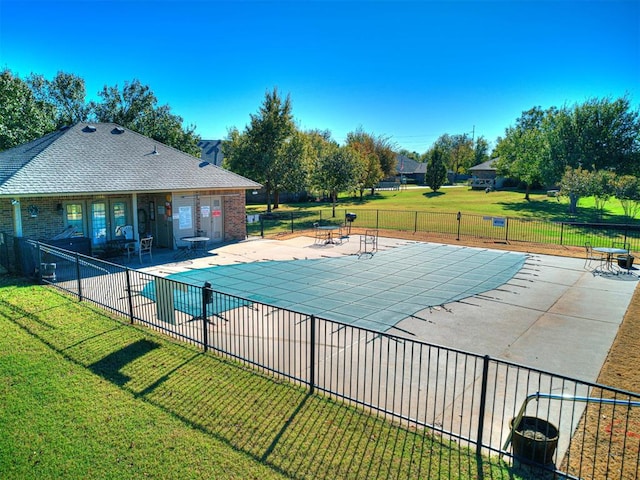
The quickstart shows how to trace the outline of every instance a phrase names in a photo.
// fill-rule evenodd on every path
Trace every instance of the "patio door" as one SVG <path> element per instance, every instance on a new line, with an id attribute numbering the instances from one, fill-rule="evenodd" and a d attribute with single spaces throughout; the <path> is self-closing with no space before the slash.
<path id="1" fill-rule="evenodd" d="M 127 224 L 128 215 L 127 214 L 127 201 L 120 199 L 105 200 L 98 200 L 91 203 L 90 224 L 90 232 L 92 245 L 97 246 L 104 246 L 108 240 L 112 240 L 115 236 L 116 228 Z"/>
<path id="2" fill-rule="evenodd" d="M 222 242 L 223 238 L 223 218 L 222 201 L 220 196 L 204 196 L 200 198 L 200 221 L 201 229 L 206 231 L 211 242 Z"/>
<path id="3" fill-rule="evenodd" d="M 91 204 L 91 214 L 90 218 L 91 228 L 90 227 L 91 241 L 93 246 L 101 246 L 106 245 L 108 232 L 107 211 L 107 206 L 106 201 L 96 201 Z"/>

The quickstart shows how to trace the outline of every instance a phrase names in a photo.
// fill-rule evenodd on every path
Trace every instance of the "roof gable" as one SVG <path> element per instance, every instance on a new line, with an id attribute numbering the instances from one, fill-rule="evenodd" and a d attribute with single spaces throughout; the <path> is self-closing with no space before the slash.
<path id="1" fill-rule="evenodd" d="M 260 187 L 258 183 L 214 165 L 199 166 L 202 160 L 113 123 L 80 123 L 52 133 L 32 142 L 0 152 L 0 195 L 40 195 L 86 193 L 141 192 L 216 189 L 251 189 Z"/>

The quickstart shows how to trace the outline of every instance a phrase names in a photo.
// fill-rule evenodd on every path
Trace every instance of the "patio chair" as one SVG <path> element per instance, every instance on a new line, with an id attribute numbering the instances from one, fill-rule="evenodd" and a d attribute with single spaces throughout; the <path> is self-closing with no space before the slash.
<path id="1" fill-rule="evenodd" d="M 368 254 L 372 256 L 377 250 L 378 244 L 378 230 L 366 230 L 364 235 L 360 235 L 360 245 L 359 256 L 364 254 Z"/>
<path id="2" fill-rule="evenodd" d="M 140 263 L 143 263 L 143 256 L 147 254 L 152 261 L 152 249 L 153 237 L 147 237 L 140 240 L 140 246 L 138 251 L 139 255 Z"/>
<path id="3" fill-rule="evenodd" d="M 123 248 L 127 255 L 127 261 L 130 261 L 131 254 L 135 252 L 137 242 L 134 239 L 134 231 L 132 225 L 124 225 L 124 226 L 116 228 L 116 236 L 122 235 L 127 240 L 132 240 L 129 242 L 125 242 Z"/>
<path id="4" fill-rule="evenodd" d="M 601 268 L 606 259 L 606 255 L 594 251 L 592 246 L 590 242 L 586 242 L 585 245 L 585 253 L 586 251 L 584 268 L 589 269 L 593 272 L 599 271 L 599 267 Z M 591 269 L 594 263 L 596 263 L 599 265 L 595 269 Z"/>
<path id="5" fill-rule="evenodd" d="M 327 239 L 327 232 L 324 231 L 319 228 L 320 227 L 319 222 L 315 222 L 313 225 L 314 231 L 315 244 L 325 244 Z"/>

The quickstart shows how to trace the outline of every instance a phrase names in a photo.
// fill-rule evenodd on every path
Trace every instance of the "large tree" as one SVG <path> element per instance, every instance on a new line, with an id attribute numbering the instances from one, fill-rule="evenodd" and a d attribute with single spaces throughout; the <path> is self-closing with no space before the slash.
<path id="1" fill-rule="evenodd" d="M 345 191 L 355 188 L 363 166 L 358 154 L 349 146 L 340 147 L 334 144 L 329 144 L 324 146 L 321 151 L 316 163 L 316 167 L 311 173 L 312 184 L 317 190 L 329 192 L 332 202 L 332 214 L 335 218 L 335 210 L 339 193 Z"/>
<path id="2" fill-rule="evenodd" d="M 427 159 L 431 157 L 433 149 L 437 148 L 442 156 L 442 159 L 446 167 L 454 173 L 454 182 L 456 174 L 464 173 L 469 168 L 474 165 L 475 156 L 474 143 L 471 137 L 466 134 L 454 134 L 456 135 L 442 134 L 436 141 L 433 148 L 426 155 Z"/>
<path id="3" fill-rule="evenodd" d="M 37 98 L 27 83 L 18 77 L 13 75 L 10 70 L 6 69 L 0 72 L 0 151 L 34 140 L 56 129 L 55 116 L 55 109 L 53 105 Z"/>
<path id="4" fill-rule="evenodd" d="M 289 95 L 283 100 L 275 88 L 272 92 L 266 92 L 264 101 L 257 114 L 252 114 L 250 124 L 246 126 L 244 132 L 240 133 L 235 128 L 230 131 L 228 141 L 224 144 L 225 164 L 230 170 L 248 177 L 263 184 L 267 195 L 267 212 L 271 212 L 271 195 L 281 187 L 280 181 L 288 167 L 297 168 L 297 163 L 293 165 L 289 164 L 290 157 L 285 153 L 292 139 L 296 130 L 291 111 L 292 109 Z"/>
<path id="5" fill-rule="evenodd" d="M 355 131 L 351 132 L 347 135 L 346 144 L 350 147 L 358 154 L 361 163 L 360 176 L 357 180 L 357 187 L 362 199 L 364 190 L 368 188 L 373 192 L 376 186 L 383 178 L 391 176 L 395 174 L 396 162 L 396 156 L 389 139 L 383 136 L 376 136 L 372 134 L 364 132 L 363 128 L 359 128 Z"/>
<path id="6" fill-rule="evenodd" d="M 530 188 L 536 184 L 544 182 L 550 155 L 549 142 L 545 129 L 547 125 L 546 118 L 551 112 L 543 111 L 539 106 L 523 113 L 522 116 L 518 119 L 515 126 L 507 128 L 505 137 L 499 140 L 496 150 L 499 160 L 495 163 L 499 174 L 520 180 L 526 185 L 525 199 L 529 200 Z"/>
<path id="7" fill-rule="evenodd" d="M 91 102 L 91 107 L 99 122 L 113 122 L 190 154 L 200 157 L 201 152 L 197 145 L 200 138 L 195 132 L 195 126 L 183 128 L 183 119 L 172 113 L 168 105 L 158 106 L 158 100 L 150 88 L 136 79 L 131 82 L 125 82 L 121 91 L 118 86 L 104 86 L 99 95 L 103 101 L 99 102 Z"/>
<path id="8" fill-rule="evenodd" d="M 500 157 L 499 166 L 500 172 L 521 180 L 529 185 L 532 179 L 546 185 L 555 185 L 560 181 L 568 167 L 574 169 L 582 167 L 593 170 L 613 170 L 621 174 L 636 174 L 640 172 L 640 112 L 631 108 L 631 102 L 626 96 L 615 100 L 605 99 L 594 99 L 569 107 L 543 109 L 536 107 L 523 113 L 514 126 L 506 129 L 505 137 L 499 140 L 496 151 Z"/>
<path id="9" fill-rule="evenodd" d="M 76 75 L 62 72 L 60 70 L 52 80 L 47 80 L 43 75 L 37 74 L 33 74 L 28 77 L 27 82 L 38 100 L 51 104 L 55 107 L 57 127 L 70 125 L 87 120 L 91 111 L 90 106 L 86 101 L 86 91 L 84 79 Z"/>

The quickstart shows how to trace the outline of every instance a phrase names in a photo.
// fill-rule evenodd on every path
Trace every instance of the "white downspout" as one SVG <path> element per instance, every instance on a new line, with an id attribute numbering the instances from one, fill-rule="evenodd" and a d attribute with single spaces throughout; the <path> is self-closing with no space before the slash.
<path id="1" fill-rule="evenodd" d="M 132 197 L 133 221 L 133 228 L 134 238 L 137 243 L 140 239 L 140 236 L 138 230 L 138 210 L 137 197 L 137 193 L 133 192 Z"/>
<path id="2" fill-rule="evenodd" d="M 21 203 L 19 199 L 12 199 L 11 201 L 13 208 L 13 213 L 14 233 L 15 237 L 22 237 L 23 235 L 21 213 Z"/>

